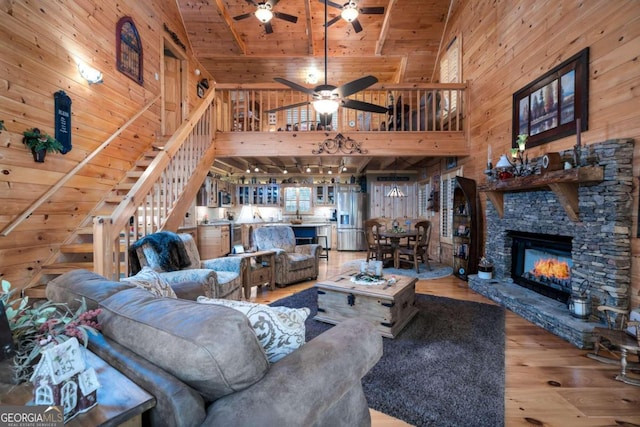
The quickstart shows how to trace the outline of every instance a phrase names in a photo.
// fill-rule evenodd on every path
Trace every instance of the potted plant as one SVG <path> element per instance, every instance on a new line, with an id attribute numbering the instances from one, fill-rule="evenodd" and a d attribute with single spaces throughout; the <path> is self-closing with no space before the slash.
<path id="1" fill-rule="evenodd" d="M 32 128 L 27 130 L 23 133 L 24 137 L 23 142 L 26 146 L 30 148 L 33 154 L 34 161 L 39 162 L 44 162 L 44 159 L 47 152 L 61 152 L 63 148 L 62 144 L 54 138 L 47 134 L 42 132 L 37 128 Z"/>
<path id="2" fill-rule="evenodd" d="M 101 309 L 88 311 L 84 300 L 75 312 L 70 309 L 67 304 L 48 301 L 36 304 L 29 304 L 28 297 L 22 297 L 14 298 L 15 291 L 10 289 L 11 285 L 8 281 L 1 280 L 0 303 L 4 306 L 14 346 L 13 359 L 13 382 L 18 384 L 29 380 L 35 366 L 39 360 L 43 350 L 75 337 L 86 346 L 88 342 L 88 333 L 94 333 L 101 328 L 96 319 Z"/>
<path id="3" fill-rule="evenodd" d="M 480 260 L 478 266 L 478 277 L 481 279 L 490 279 L 492 278 L 493 270 L 493 263 L 487 258 L 483 256 Z"/>

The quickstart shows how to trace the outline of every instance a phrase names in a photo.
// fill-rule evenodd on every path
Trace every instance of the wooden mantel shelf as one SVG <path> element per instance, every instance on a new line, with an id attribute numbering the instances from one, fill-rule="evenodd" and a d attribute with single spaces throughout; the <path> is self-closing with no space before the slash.
<path id="1" fill-rule="evenodd" d="M 555 193 L 571 220 L 579 221 L 578 188 L 580 184 L 592 184 L 602 182 L 604 175 L 603 167 L 597 166 L 586 166 L 572 169 L 547 172 L 543 174 L 524 177 L 519 177 L 487 183 L 479 186 L 479 191 L 487 193 L 487 197 L 493 204 L 501 219 L 504 214 L 504 193 L 548 188 Z"/>

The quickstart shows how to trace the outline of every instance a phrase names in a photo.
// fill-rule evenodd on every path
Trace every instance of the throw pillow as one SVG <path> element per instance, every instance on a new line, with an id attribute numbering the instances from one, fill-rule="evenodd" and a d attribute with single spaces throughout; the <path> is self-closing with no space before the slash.
<path id="1" fill-rule="evenodd" d="M 121 279 L 143 289 L 147 290 L 157 297 L 161 297 L 178 298 L 168 282 L 157 272 L 148 266 L 144 266 L 136 275 Z"/>
<path id="2" fill-rule="evenodd" d="M 267 356 L 268 361 L 273 363 L 302 346 L 305 342 L 305 322 L 311 311 L 307 308 L 296 309 L 284 307 L 271 307 L 266 305 L 247 302 L 208 298 L 203 296 L 199 296 L 197 302 L 205 304 L 221 305 L 235 309 L 246 315 Z"/>

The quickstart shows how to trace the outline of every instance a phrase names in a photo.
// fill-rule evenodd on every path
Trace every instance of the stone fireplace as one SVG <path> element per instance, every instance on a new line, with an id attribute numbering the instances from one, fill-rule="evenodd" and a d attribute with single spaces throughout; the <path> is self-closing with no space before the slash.
<path id="1" fill-rule="evenodd" d="M 557 193 L 544 186 L 520 191 L 504 191 L 502 205 L 498 210 L 491 200 L 486 202 L 486 228 L 485 255 L 494 262 L 494 280 L 483 280 L 471 275 L 469 281 L 470 287 L 536 324 L 554 333 L 581 348 L 590 348 L 593 343 L 592 329 L 602 322 L 595 308 L 602 304 L 628 309 L 631 279 L 632 185 L 633 140 L 612 140 L 588 146 L 603 171 L 603 180 L 577 186 L 577 218 L 571 219 L 564 200 Z M 587 321 L 572 317 L 566 304 L 569 297 L 580 292 L 586 294 L 591 304 L 591 318 Z M 559 270 L 558 275 L 550 275 L 544 268 Z M 561 152 L 563 158 L 570 158 L 572 152 Z M 486 190 L 485 186 L 481 186 L 480 191 Z"/>

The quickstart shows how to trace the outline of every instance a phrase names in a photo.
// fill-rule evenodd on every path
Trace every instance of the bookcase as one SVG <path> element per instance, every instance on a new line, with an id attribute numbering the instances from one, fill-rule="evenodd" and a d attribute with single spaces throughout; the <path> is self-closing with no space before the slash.
<path id="1" fill-rule="evenodd" d="M 479 240 L 478 229 L 478 208 L 476 186 L 475 181 L 464 177 L 456 177 L 455 185 L 453 193 L 453 226 L 452 230 L 453 244 L 453 274 L 466 281 L 469 274 L 477 274 Z"/>

